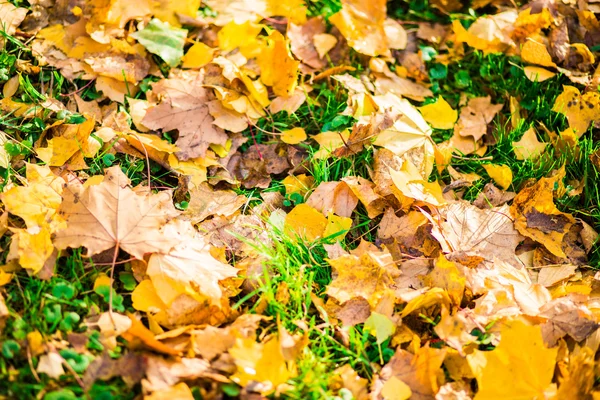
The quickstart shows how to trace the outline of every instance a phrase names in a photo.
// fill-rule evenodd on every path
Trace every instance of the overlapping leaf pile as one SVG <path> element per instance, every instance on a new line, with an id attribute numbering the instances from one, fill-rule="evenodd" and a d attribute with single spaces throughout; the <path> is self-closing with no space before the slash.
<path id="1" fill-rule="evenodd" d="M 597 63 L 600 29 L 595 2 L 535 1 L 518 9 L 504 1 L 474 1 L 472 7 L 494 12 L 464 24 L 457 18 L 449 25 L 394 20 L 387 15 L 385 1 L 342 0 L 340 10 L 325 18 L 310 12 L 301 0 L 206 0 L 201 14 L 199 1 L 81 1 L 49 5 L 33 1 L 28 9 L 4 3 L 0 15 L 8 33 L 27 37 L 35 59 L 5 83 L 1 108 L 27 121 L 39 118 L 51 121 L 32 145 L 34 153 L 26 158 L 3 149 L 2 166 L 13 171 L 2 192 L 2 231 L 9 244 L 1 278 L 6 285 L 21 270 L 47 280 L 59 263 L 79 248 L 94 262 L 111 265 L 109 277 L 101 276 L 95 285 L 112 285 L 114 272 L 127 262 L 136 278 L 130 312 L 90 310 L 82 336 L 94 335 L 107 353 L 90 352 L 60 337 L 27 336 L 37 373 L 56 379 L 67 373 L 61 349 L 76 347 L 93 360 L 83 376 L 82 387 L 118 376 L 150 398 L 193 399 L 191 388 L 200 388 L 205 398 L 217 398 L 233 381 L 245 396 L 287 396 L 297 382 L 299 364 L 322 327 L 332 328 L 343 346 L 353 326 L 372 339 L 370 347 L 385 345 L 394 352 L 370 365 L 372 375 L 356 370 L 347 358 L 331 366 L 328 393 L 360 399 L 405 399 L 590 398 L 600 396 L 595 358 L 600 344 L 600 279 L 589 266 L 588 257 L 598 236 L 590 222 L 557 208 L 558 200 L 582 195 L 585 178 L 566 180 L 566 165 L 558 164 L 545 178 L 513 184 L 513 168 L 489 155 L 496 142 L 494 120 L 503 109 L 510 110 L 512 127 L 526 127 L 510 149 L 517 161 L 536 165 L 579 152 L 579 140 L 600 122 Z M 462 95 L 458 102 L 433 94 L 425 61 L 434 57 L 441 66 L 456 62 L 474 51 L 519 56 L 530 81 L 539 83 L 561 73 L 572 81 L 551 106 L 556 118 L 566 117 L 566 129 L 557 131 L 529 119 L 518 98 Z M 282 282 L 273 300 L 255 290 L 277 274 L 260 246 L 273 247 L 284 237 L 300 246 L 312 243 L 326 250 L 331 275 L 326 284 L 313 283 L 305 305 L 307 318 L 286 326 L 270 302 L 286 305 L 290 289 Z M 300 125 L 265 130 L 259 121 L 321 107 L 315 87 L 324 83 L 348 96 L 343 123 L 319 131 Z M 41 68 L 54 68 L 67 79 L 94 88 L 99 97 L 85 101 L 77 91 L 57 99 L 47 92 L 35 102 L 12 97 L 22 89 L 24 76 Z M 366 154 L 373 154 L 363 176 L 346 174 L 338 180 L 317 178 L 311 163 Z M 102 172 L 90 165 L 100 158 L 112 160 L 123 155 L 147 161 L 145 180 L 133 186 L 124 166 L 114 165 Z M 360 226 L 359 210 L 367 215 L 375 240 L 351 243 L 344 238 Z M 178 184 L 175 193 L 152 181 L 150 163 Z M 461 1 L 430 1 L 441 14 L 462 9 Z M 482 161 L 478 174 L 452 163 L 470 158 Z M 465 190 L 484 180 L 490 181 L 476 198 L 465 199 Z M 130 350 L 119 358 L 112 352 L 124 339 Z M 243 189 L 259 189 L 252 200 L 241 193 Z M 16 143 L 18 139 L 4 135 L 3 143 Z"/>

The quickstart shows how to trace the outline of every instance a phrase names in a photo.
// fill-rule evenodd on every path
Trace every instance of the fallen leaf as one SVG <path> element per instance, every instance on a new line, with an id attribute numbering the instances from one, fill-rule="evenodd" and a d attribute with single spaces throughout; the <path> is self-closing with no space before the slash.
<path id="1" fill-rule="evenodd" d="M 172 204 L 170 196 L 167 191 L 151 195 L 141 195 L 134 192 L 129 186 L 130 181 L 123 173 L 119 166 L 107 169 L 103 183 L 82 190 L 76 187 L 68 186 L 64 192 L 64 200 L 59 209 L 60 215 L 64 216 L 67 224 L 66 228 L 58 231 L 54 239 L 54 245 L 59 249 L 86 247 L 88 257 L 117 246 L 138 259 L 142 259 L 145 253 L 160 251 L 167 252 L 177 244 L 177 240 L 164 235 L 160 230 L 169 220 L 178 214 Z"/>
<path id="2" fill-rule="evenodd" d="M 358 203 L 358 198 L 347 184 L 341 180 L 340 182 L 332 181 L 330 182 L 323 182 L 314 190 L 306 201 L 307 205 L 321 212 L 326 217 L 331 211 L 339 216 L 349 218 L 356 207 Z"/>
<path id="3" fill-rule="evenodd" d="M 291 24 L 288 30 L 287 35 L 290 40 L 291 46 L 291 50 L 295 56 L 299 58 L 303 63 L 315 69 L 320 69 L 325 67 L 326 63 L 319 51 L 314 40 L 318 36 L 324 35 L 331 36 L 325 33 L 325 24 L 322 18 L 316 17 L 308 20 L 305 24 L 301 25 Z M 333 36 L 334 40 L 333 45 L 338 41 Z M 321 43 L 321 52 L 323 46 Z M 327 51 L 331 49 L 330 47 Z"/>
<path id="4" fill-rule="evenodd" d="M 523 70 L 525 75 L 530 81 L 535 82 L 543 82 L 556 76 L 556 73 L 549 71 L 546 69 L 539 67 L 530 66 L 526 66 Z"/>
<path id="5" fill-rule="evenodd" d="M 599 107 L 600 103 L 600 94 L 593 91 L 586 92 L 582 95 L 577 87 L 565 85 L 561 94 L 556 98 L 552 111 L 564 114 L 569 122 L 569 127 L 575 131 L 577 137 L 581 137 L 587 130 L 591 123 L 595 123 L 600 121 Z"/>
<path id="6" fill-rule="evenodd" d="M 309 241 L 313 241 L 323 236 L 325 230 L 327 225 L 327 220 L 325 216 L 308 204 L 299 204 L 286 215 L 285 220 L 285 232 L 293 237 L 294 235 Z"/>
<path id="7" fill-rule="evenodd" d="M 376 337 L 376 343 L 380 345 L 391 336 L 392 336 L 396 328 L 396 324 L 387 316 L 376 312 L 372 312 L 368 319 L 364 322 L 364 329 L 368 332 L 372 334 Z"/>
<path id="8" fill-rule="evenodd" d="M 366 3 L 359 0 L 342 0 L 342 9 L 328 19 L 337 27 L 347 40 L 350 46 L 360 53 L 374 57 L 380 55 L 387 55 L 389 52 L 384 25 L 386 18 L 386 2 L 382 0 L 378 0 Z"/>
<path id="9" fill-rule="evenodd" d="M 210 247 L 202 236 L 196 232 L 191 224 L 181 221 L 175 221 L 164 228 L 164 234 L 177 240 L 178 244 L 166 252 L 151 254 L 146 272 L 150 278 L 160 299 L 168 306 L 181 294 L 186 294 L 200 302 L 207 298 L 211 304 L 219 306 L 223 293 L 218 281 L 237 276 L 237 269 L 215 259 L 210 252 Z"/>
<path id="10" fill-rule="evenodd" d="M 40 357 L 36 370 L 39 373 L 43 373 L 47 375 L 51 378 L 56 379 L 65 374 L 65 372 L 62 364 L 63 362 L 63 358 L 57 352 L 53 351 L 48 353 L 41 356 Z"/>
<path id="11" fill-rule="evenodd" d="M 443 372 L 441 368 L 446 352 L 446 350 L 435 349 L 428 346 L 417 349 L 414 355 L 405 350 L 398 348 L 395 354 L 390 360 L 382 369 L 380 375 L 380 381 L 375 383 L 377 385 L 375 391 L 379 393 L 386 383 L 393 378 L 395 378 L 409 387 L 412 394 L 411 398 L 424 399 L 434 397 L 439 389 L 438 380 L 443 381 Z M 395 389 L 399 390 L 398 394 L 409 394 L 404 386 L 397 383 L 390 386 Z"/>
<path id="12" fill-rule="evenodd" d="M 390 255 L 379 255 L 366 253 L 359 257 L 352 255 L 348 255 L 337 258 L 333 260 L 327 260 L 334 271 L 333 280 L 327 287 L 326 293 L 334 298 L 339 302 L 343 303 L 357 297 L 361 297 L 368 301 L 372 308 L 376 307 L 378 303 L 384 295 L 386 290 L 390 289 L 394 283 L 394 279 L 399 275 L 399 271 L 394 267 Z"/>
<path id="13" fill-rule="evenodd" d="M 335 47 L 338 42 L 337 38 L 330 34 L 323 33 L 321 34 L 317 34 L 313 36 L 313 43 L 316 50 L 320 58 L 324 58 L 327 53 Z"/>
<path id="14" fill-rule="evenodd" d="M 545 67 L 556 67 L 556 64 L 552 60 L 552 58 L 545 45 L 541 43 L 533 38 L 529 38 L 523 45 L 521 49 L 521 56 L 522 60 L 528 63 Z"/>
<path id="15" fill-rule="evenodd" d="M 178 129 L 179 137 L 175 144 L 182 150 L 177 155 L 181 161 L 204 156 L 207 148 L 211 144 L 225 145 L 228 137 L 223 130 L 213 125 L 213 118 L 209 113 L 207 102 L 209 93 L 202 85 L 201 77 L 197 76 L 192 82 L 187 82 L 181 79 L 166 79 L 153 84 L 153 91 L 163 97 L 162 101 L 156 106 L 149 108 L 146 115 L 140 123 L 151 129 L 161 129 L 166 132 L 171 130 Z"/>
<path id="16" fill-rule="evenodd" d="M 513 225 L 510 209 L 507 205 L 491 209 L 480 209 L 465 202 L 452 202 L 442 213 L 443 220 L 433 224 L 432 235 L 438 240 L 444 253 L 451 259 L 464 260 L 463 254 L 473 258 L 475 262 L 485 259 L 492 261 L 496 258 L 504 261 L 512 265 L 521 265 L 515 255 L 515 249 L 522 239 Z"/>
<path id="17" fill-rule="evenodd" d="M 423 116 L 423 117 L 434 129 L 452 129 L 458 117 L 457 111 L 451 108 L 451 106 L 444 100 L 442 96 L 439 96 L 437 102 L 432 104 L 429 104 L 419 108 L 419 110 Z"/>
<path id="18" fill-rule="evenodd" d="M 571 226 L 575 221 L 571 215 L 560 212 L 554 204 L 553 197 L 553 191 L 556 180 L 555 178 L 541 178 L 537 183 L 518 192 L 509 211 L 515 220 L 515 227 L 522 235 L 530 238 L 544 245 L 546 249 L 556 256 L 561 258 L 566 256 L 562 248 L 562 242 L 564 237 L 569 230 Z"/>
<path id="19" fill-rule="evenodd" d="M 491 96 L 470 99 L 466 107 L 461 108 L 459 119 L 454 129 L 454 134 L 463 136 L 464 137 L 472 136 L 475 140 L 481 139 L 484 134 L 486 134 L 488 125 L 502 108 L 502 104 L 493 105 L 491 102 Z"/>
<path id="20" fill-rule="evenodd" d="M 284 36 L 277 31 L 273 31 L 268 37 L 257 59 L 259 65 L 261 70 L 261 80 L 265 85 L 272 86 L 274 93 L 279 96 L 289 96 L 294 93 L 297 83 L 297 74 L 299 65 L 298 61 L 294 60 L 288 48 L 288 44 Z"/>
<path id="21" fill-rule="evenodd" d="M 513 177 L 512 171 L 510 167 L 506 165 L 484 164 L 482 166 L 488 174 L 499 186 L 505 190 L 509 188 L 512 183 Z"/>
<path id="22" fill-rule="evenodd" d="M 140 42 L 148 51 L 161 57 L 169 66 L 174 67 L 180 63 L 183 56 L 183 49 L 187 34 L 187 30 L 172 27 L 168 22 L 163 22 L 158 19 L 154 18 L 140 31 L 132 33 L 131 36 Z"/>
<path id="23" fill-rule="evenodd" d="M 519 320 L 505 322 L 502 327 L 500 344 L 493 351 L 483 352 L 476 350 L 474 355 L 467 357 L 477 379 L 479 390 L 474 399 L 509 398 L 533 398 L 539 396 L 543 397 L 552 380 L 558 349 L 549 349 L 544 346 L 540 329 L 536 326 L 531 326 Z"/>
<path id="24" fill-rule="evenodd" d="M 532 159 L 536 159 L 542 154 L 546 147 L 548 143 L 539 142 L 536 133 L 535 129 L 532 127 L 527 130 L 519 141 L 512 142 L 513 150 L 514 148 L 515 155 L 518 160 Z"/>
<path id="25" fill-rule="evenodd" d="M 304 141 L 308 138 L 304 129 L 299 127 L 284 131 L 281 136 L 281 140 L 285 143 L 290 144 L 297 144 Z"/>
<path id="26" fill-rule="evenodd" d="M 256 390 L 264 395 L 267 395 L 273 392 L 290 378 L 295 375 L 287 366 L 281 350 L 279 340 L 275 339 L 271 339 L 265 343 L 258 343 L 251 339 L 237 339 L 235 345 L 229 350 L 229 354 L 232 356 L 237 368 L 236 372 L 231 379 L 235 382 L 242 386 L 246 386 L 251 381 L 257 382 Z"/>
<path id="27" fill-rule="evenodd" d="M 197 42 L 191 47 L 188 50 L 182 59 L 182 68 L 198 68 L 202 67 L 212 61 L 215 50 L 212 48 L 201 42 Z"/>

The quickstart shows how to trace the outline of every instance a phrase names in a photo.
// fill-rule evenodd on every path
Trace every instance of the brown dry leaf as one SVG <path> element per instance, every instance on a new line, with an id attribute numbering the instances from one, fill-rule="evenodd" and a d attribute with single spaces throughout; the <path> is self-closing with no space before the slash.
<path id="1" fill-rule="evenodd" d="M 189 218 L 194 225 L 201 222 L 207 218 L 216 215 L 228 217 L 232 215 L 247 202 L 247 198 L 242 195 L 237 195 L 233 190 L 214 190 L 208 183 L 203 183 L 198 186 L 193 188 L 189 191 L 190 197 L 188 206 L 183 215 Z"/>
<path id="2" fill-rule="evenodd" d="M 358 198 L 347 183 L 343 181 L 339 182 L 334 181 L 330 182 L 323 182 L 315 189 L 307 200 L 306 204 L 319 211 L 325 216 L 332 212 L 342 217 L 351 217 L 352 213 L 358 204 Z"/>
<path id="3" fill-rule="evenodd" d="M 391 72 L 383 59 L 372 58 L 369 65 L 373 71 L 376 78 L 374 82 L 375 88 L 375 94 L 380 95 L 384 95 L 389 93 L 394 94 L 400 97 L 405 97 L 417 101 L 424 101 L 426 97 L 430 97 L 433 96 L 433 92 L 427 87 L 421 84 L 412 81 L 412 80 L 399 76 L 395 73 Z"/>
<path id="4" fill-rule="evenodd" d="M 320 69 L 326 66 L 326 61 L 319 53 L 314 43 L 314 37 L 325 33 L 325 24 L 321 17 L 310 18 L 305 24 L 299 26 L 292 23 L 287 31 L 287 35 L 290 40 L 292 53 L 297 57 L 305 64 L 315 69 Z"/>
<path id="5" fill-rule="evenodd" d="M 563 213 L 558 210 L 554 204 L 553 188 L 557 180 L 555 176 L 554 178 L 542 178 L 532 186 L 526 188 L 520 191 L 515 198 L 510 210 L 511 215 L 515 218 L 515 227 L 521 234 L 534 240 L 543 245 L 549 251 L 556 256 L 562 258 L 567 257 L 562 247 L 563 239 L 570 228 L 575 222 L 574 218 L 569 214 Z"/>
<path id="6" fill-rule="evenodd" d="M 481 139 L 484 134 L 486 134 L 488 125 L 502 108 L 502 104 L 493 105 L 491 102 L 491 96 L 470 99 L 466 107 L 461 108 L 459 119 L 454 129 L 454 134 L 463 136 L 464 137 L 472 136 L 475 140 Z"/>
<path id="7" fill-rule="evenodd" d="M 386 15 L 386 0 L 377 0 L 370 2 L 365 2 L 361 0 L 342 0 L 342 10 L 330 17 L 330 21 L 337 27 L 348 42 L 348 44 L 360 53 L 373 57 L 381 55 L 389 55 L 389 51 L 384 26 Z"/>
<path id="8" fill-rule="evenodd" d="M 550 266 L 544 267 L 539 270 L 537 282 L 545 287 L 549 287 L 566 280 L 574 276 L 577 269 L 577 267 L 573 265 L 565 264 L 567 265 L 555 266 Z"/>
<path id="9" fill-rule="evenodd" d="M 169 192 L 165 191 L 150 195 L 138 194 L 129 187 L 130 181 L 123 173 L 118 165 L 108 169 L 102 183 L 90 186 L 84 189 L 73 185 L 65 187 L 64 198 L 58 213 L 66 219 L 67 227 L 57 232 L 53 244 L 59 249 L 86 247 L 88 257 L 97 254 L 116 246 L 141 260 L 145 253 L 160 251 L 167 252 L 178 243 L 177 239 L 166 236 L 161 232 L 161 228 L 178 213 L 173 206 Z"/>
<path id="10" fill-rule="evenodd" d="M 594 314 L 587 306 L 576 301 L 575 295 L 573 299 L 566 297 L 556 298 L 541 308 L 540 316 L 548 319 L 546 323 L 541 325 L 543 335 L 545 343 L 549 346 L 554 346 L 559 339 L 567 335 L 571 337 L 577 342 L 581 342 L 598 329 L 599 325 L 595 320 Z"/>
<path id="11" fill-rule="evenodd" d="M 208 106 L 209 96 L 209 91 L 202 86 L 202 78 L 198 76 L 190 81 L 176 78 L 172 79 L 165 79 L 153 84 L 153 92 L 163 98 L 158 105 L 149 108 L 141 123 L 151 129 L 160 129 L 166 132 L 177 129 L 179 136 L 175 144 L 182 150 L 176 154 L 181 161 L 204 156 L 209 145 L 214 144 L 225 146 L 228 137 L 224 131 L 213 124 L 214 118 L 210 115 Z"/>
<path id="12" fill-rule="evenodd" d="M 373 219 L 382 213 L 387 203 L 386 200 L 375 191 L 376 188 L 374 183 L 362 177 L 346 177 L 341 180 L 348 185 L 354 194 L 366 209 L 369 218 Z"/>

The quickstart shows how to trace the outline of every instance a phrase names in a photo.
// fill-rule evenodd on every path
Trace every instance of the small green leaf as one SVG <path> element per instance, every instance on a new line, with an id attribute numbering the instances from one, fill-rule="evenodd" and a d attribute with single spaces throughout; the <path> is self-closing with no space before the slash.
<path id="1" fill-rule="evenodd" d="M 15 355 L 20 349 L 20 346 L 16 341 L 12 340 L 6 340 L 2 345 L 2 354 L 5 358 L 12 359 Z"/>
<path id="2" fill-rule="evenodd" d="M 71 332 L 74 328 L 76 324 L 80 321 L 80 317 L 77 313 L 71 312 L 70 312 L 65 315 L 63 319 L 60 323 L 59 328 L 62 331 L 67 332 Z"/>
<path id="3" fill-rule="evenodd" d="M 71 390 L 65 389 L 61 389 L 63 390 L 55 391 L 46 394 L 43 399 L 46 400 L 77 400 L 78 398 Z"/>
<path id="4" fill-rule="evenodd" d="M 166 23 L 154 18 L 153 18 L 144 29 L 131 35 L 150 52 L 159 56 L 171 67 L 177 66 L 180 62 L 183 55 L 183 50 L 188 31 L 184 29 L 175 28 Z"/>
<path id="5" fill-rule="evenodd" d="M 75 294 L 75 289 L 70 283 L 66 282 L 57 282 L 52 289 L 52 295 L 57 298 L 62 299 L 68 300 L 72 299 Z"/>

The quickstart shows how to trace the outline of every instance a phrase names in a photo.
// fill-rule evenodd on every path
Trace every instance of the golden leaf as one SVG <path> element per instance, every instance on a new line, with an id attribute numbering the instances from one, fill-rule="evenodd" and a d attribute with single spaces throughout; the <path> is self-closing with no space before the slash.
<path id="1" fill-rule="evenodd" d="M 468 356 L 469 361 L 478 382 L 479 390 L 475 397 L 476 400 L 507 398 L 545 398 L 544 392 L 550 385 L 554 371 L 558 349 L 556 348 L 549 349 L 544 345 L 540 328 L 536 326 L 531 326 L 519 320 L 505 322 L 502 327 L 500 344 L 493 350 L 484 352 L 476 350 L 474 356 Z M 482 364 L 477 363 L 476 358 L 481 356 Z"/>

